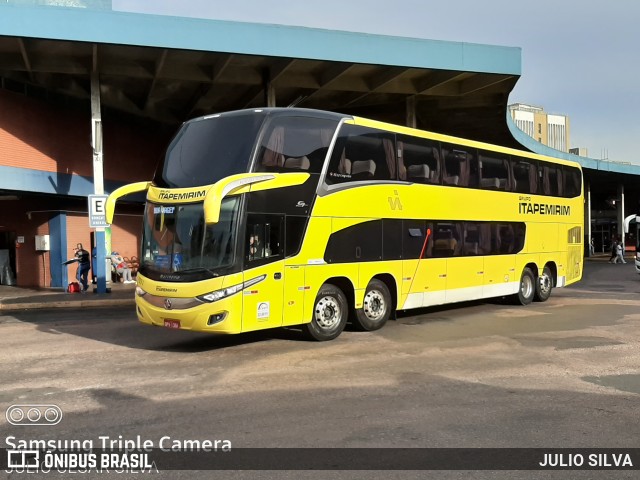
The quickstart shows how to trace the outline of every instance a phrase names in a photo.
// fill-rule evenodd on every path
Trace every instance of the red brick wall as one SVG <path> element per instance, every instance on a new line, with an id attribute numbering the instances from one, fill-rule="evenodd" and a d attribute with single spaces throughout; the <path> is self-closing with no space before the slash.
<path id="1" fill-rule="evenodd" d="M 27 216 L 27 211 L 34 210 L 38 203 L 21 200 L 2 200 L 0 204 L 0 220 L 1 230 L 15 232 L 17 236 L 23 236 L 25 241 L 16 248 L 16 278 L 18 286 L 49 286 L 51 277 L 49 252 L 36 252 L 35 247 L 35 236 L 49 234 L 49 223 L 50 213 L 33 213 L 30 220 Z"/>
<path id="2" fill-rule="evenodd" d="M 79 175 L 93 177 L 90 123 L 90 111 L 60 107 L 0 89 L 0 165 Z M 159 158 L 166 147 L 170 136 L 170 128 L 159 130 L 151 124 L 134 123 L 113 115 L 103 118 L 104 158 L 104 179 L 125 182 L 151 180 Z"/>
<path id="3" fill-rule="evenodd" d="M 140 257 L 139 252 L 142 229 L 142 216 L 137 215 L 133 216 L 116 215 L 112 227 L 112 250 L 117 252 L 124 257 L 128 257 L 129 259 L 133 256 Z"/>
<path id="4" fill-rule="evenodd" d="M 90 109 L 86 109 L 56 105 L 0 89 L 0 166 L 8 166 L 92 177 L 92 150 L 90 144 Z M 160 128 L 156 125 L 142 121 L 134 121 L 110 112 L 103 112 L 104 162 L 104 179 L 125 182 L 151 180 L 157 163 L 173 132 L 173 128 Z M 0 202 L 0 230 L 13 232 L 25 237 L 25 241 L 16 252 L 16 272 L 18 286 L 50 286 L 49 253 L 35 252 L 35 234 L 48 234 L 48 221 L 55 213 L 41 212 L 32 214 L 32 218 L 28 220 L 26 212 L 47 210 L 86 211 L 86 199 L 49 196 L 36 197 L 15 192 L 23 198 L 19 200 L 7 200 Z M 117 215 L 113 226 L 112 247 L 124 256 L 138 256 L 141 228 L 141 217 Z M 67 217 L 67 256 L 71 259 L 75 243 L 82 243 L 87 250 L 91 251 L 90 230 L 86 213 L 69 213 Z M 67 268 L 70 281 L 75 277 L 76 265 Z"/>

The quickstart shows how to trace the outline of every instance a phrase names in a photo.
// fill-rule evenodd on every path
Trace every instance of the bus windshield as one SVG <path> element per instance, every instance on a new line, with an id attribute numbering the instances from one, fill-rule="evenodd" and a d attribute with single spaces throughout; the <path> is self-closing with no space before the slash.
<path id="1" fill-rule="evenodd" d="M 211 278 L 219 275 L 218 271 L 232 266 L 234 262 L 235 233 L 237 225 L 239 205 L 239 197 L 226 197 L 222 202 L 219 222 L 211 225 L 204 224 L 203 203 L 163 205 L 148 203 L 145 211 L 142 245 L 141 270 L 152 276 L 167 274 L 177 274 L 182 275 L 191 273 Z"/>
<path id="2" fill-rule="evenodd" d="M 169 146 L 167 152 L 156 173 L 154 183 L 157 187 L 172 188 L 188 188 L 197 186 L 214 184 L 219 180 L 228 176 L 248 171 L 253 147 L 266 114 L 255 112 L 239 112 L 232 114 L 217 115 L 199 118 L 184 124 Z"/>

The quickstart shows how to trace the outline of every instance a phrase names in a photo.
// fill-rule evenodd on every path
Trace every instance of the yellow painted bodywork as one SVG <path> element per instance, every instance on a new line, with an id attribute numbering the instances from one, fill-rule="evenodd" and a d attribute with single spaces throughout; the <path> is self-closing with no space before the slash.
<path id="1" fill-rule="evenodd" d="M 129 184 L 118 188 L 109 195 L 106 202 L 106 220 L 108 224 L 112 224 L 115 211 L 115 205 L 118 199 L 129 194 L 145 191 L 151 186 L 151 182 L 136 182 L 138 183 Z"/>
<path id="2" fill-rule="evenodd" d="M 398 310 L 516 293 L 524 267 L 534 267 L 540 274 L 547 263 L 555 265 L 560 287 L 578 281 L 582 274 L 583 228 L 584 208 L 582 195 L 571 199 L 474 189 L 397 182 L 336 189 L 315 199 L 302 247 L 298 255 L 236 274 L 194 283 L 155 282 L 138 275 L 138 286 L 153 295 L 169 298 L 192 298 L 263 275 L 265 280 L 227 298 L 210 304 L 204 303 L 185 310 L 168 310 L 152 305 L 143 297 L 137 296 L 138 317 L 145 324 L 163 325 L 165 319 L 179 320 L 180 328 L 221 333 L 235 333 L 311 322 L 316 295 L 324 283 L 338 279 L 352 286 L 356 309 L 361 307 L 366 287 L 373 277 L 382 276 L 388 279 Z M 469 257 L 433 258 L 338 264 L 328 264 L 323 260 L 330 234 L 359 223 L 383 218 L 388 219 L 419 219 L 453 221 L 489 221 L 522 222 L 526 223 L 526 240 L 523 250 L 519 254 Z M 275 188 L 304 183 L 307 174 L 244 174 L 223 180 L 212 186 L 170 190 L 149 187 L 147 197 L 149 201 L 165 204 L 202 201 L 207 205 L 207 222 L 217 222 L 220 202 L 225 195 L 237 195 L 258 189 Z M 409 135 L 417 136 L 572 166 L 579 168 L 578 164 L 478 142 L 474 142 L 353 117 L 346 122 Z M 522 201 L 570 207 L 570 215 L 532 215 L 518 212 Z M 206 325 L 209 316 L 227 311 L 225 320 L 212 326 Z"/>

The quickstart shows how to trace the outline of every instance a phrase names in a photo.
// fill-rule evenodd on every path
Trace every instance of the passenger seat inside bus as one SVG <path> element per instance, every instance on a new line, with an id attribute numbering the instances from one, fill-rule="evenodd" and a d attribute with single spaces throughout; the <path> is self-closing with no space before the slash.
<path id="1" fill-rule="evenodd" d="M 437 232 L 434 237 L 433 257 L 448 257 L 453 256 L 457 245 L 457 241 L 453 236 L 453 232 L 449 231 L 443 231 Z"/>
<path id="2" fill-rule="evenodd" d="M 301 157 L 295 157 L 287 158 L 284 162 L 284 168 L 288 169 L 297 170 L 302 170 L 307 171 L 310 167 L 310 159 L 306 156 Z"/>
<path id="3" fill-rule="evenodd" d="M 430 179 L 430 170 L 428 165 L 424 164 L 420 164 L 418 165 L 409 165 L 407 169 L 408 176 L 409 178 Z"/>
<path id="4" fill-rule="evenodd" d="M 351 167 L 351 174 L 356 175 L 367 178 L 371 178 L 375 176 L 376 168 L 376 163 L 372 160 L 366 160 L 362 161 L 356 161 L 352 162 Z"/>

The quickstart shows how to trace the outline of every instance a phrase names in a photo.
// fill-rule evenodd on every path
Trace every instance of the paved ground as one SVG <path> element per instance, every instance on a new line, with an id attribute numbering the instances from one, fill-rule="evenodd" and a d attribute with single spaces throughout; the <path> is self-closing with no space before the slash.
<path id="1" fill-rule="evenodd" d="M 109 283 L 108 288 L 109 292 L 104 294 L 98 294 L 94 292 L 96 286 L 92 285 L 87 293 L 81 293 L 69 294 L 57 288 L 25 288 L 0 285 L 0 312 L 41 309 L 64 308 L 77 308 L 134 305 L 135 284 Z"/>
<path id="2" fill-rule="evenodd" d="M 172 331 L 138 324 L 131 307 L 12 311 L 0 316 L 0 364 L 0 407 L 20 403 L 53 403 L 64 410 L 63 422 L 54 427 L 12 427 L 0 418 L 0 438 L 92 438 L 103 435 L 157 439 L 165 435 L 180 439 L 229 439 L 235 447 L 442 447 L 637 448 L 640 435 L 640 278 L 632 266 L 588 261 L 585 278 L 578 286 L 557 290 L 547 303 L 521 307 L 497 303 L 474 303 L 407 314 L 376 333 L 346 332 L 333 343 L 305 343 L 293 329 L 227 337 Z M 386 472 L 163 472 L 162 478 L 512 478 L 637 478 L 637 472 Z"/>

